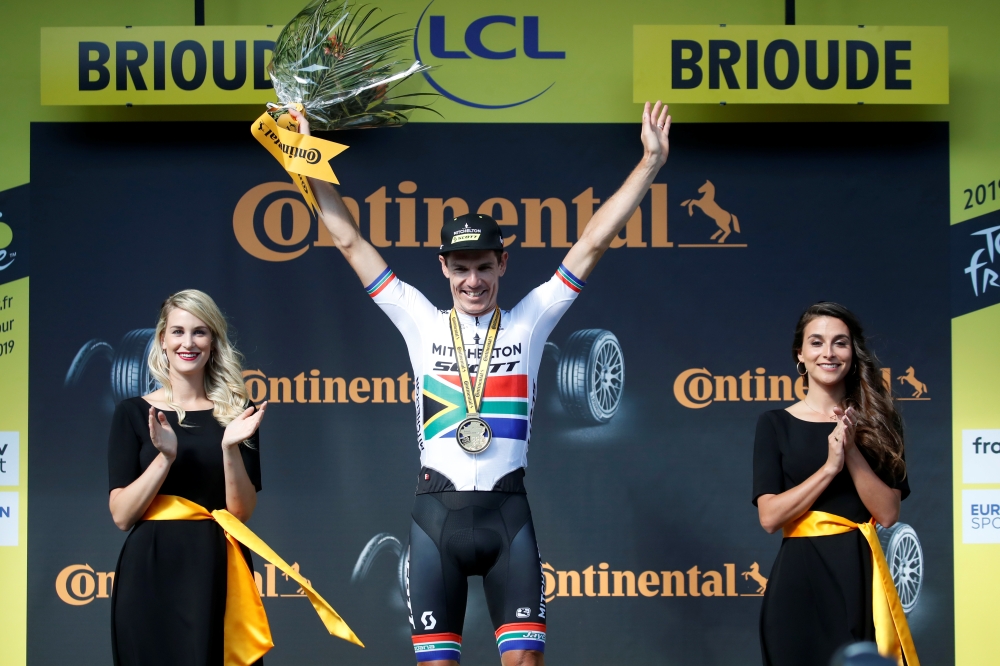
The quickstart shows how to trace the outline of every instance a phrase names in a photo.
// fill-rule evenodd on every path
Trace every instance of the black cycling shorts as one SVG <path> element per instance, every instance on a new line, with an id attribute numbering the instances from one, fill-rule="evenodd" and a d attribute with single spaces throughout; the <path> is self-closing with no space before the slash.
<path id="1" fill-rule="evenodd" d="M 512 650 L 544 651 L 546 636 L 544 586 L 540 558 L 526 495 L 519 493 L 469 491 L 417 494 L 413 508 L 406 571 L 406 579 L 412 638 L 417 661 L 446 660 L 460 661 L 462 632 L 465 618 L 469 576 L 483 576 L 485 593 L 500 653 Z"/>

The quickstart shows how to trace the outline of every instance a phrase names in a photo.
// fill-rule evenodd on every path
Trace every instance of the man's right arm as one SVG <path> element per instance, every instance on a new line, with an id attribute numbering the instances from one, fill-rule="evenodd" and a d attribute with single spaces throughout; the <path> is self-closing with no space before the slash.
<path id="1" fill-rule="evenodd" d="M 309 178 L 308 181 L 319 204 L 319 218 L 328 230 L 336 245 L 365 286 L 370 284 L 386 270 L 387 264 L 374 247 L 361 234 L 356 222 L 333 185 L 325 181 Z M 310 135 L 309 121 L 298 111 L 290 110 L 291 115 L 296 119 L 300 133 Z"/>

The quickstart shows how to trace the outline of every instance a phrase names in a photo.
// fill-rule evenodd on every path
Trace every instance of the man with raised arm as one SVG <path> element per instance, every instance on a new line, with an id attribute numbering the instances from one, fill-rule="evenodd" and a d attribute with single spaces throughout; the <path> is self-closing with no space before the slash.
<path id="1" fill-rule="evenodd" d="M 544 580 L 530 512 L 523 483 L 537 375 L 547 337 L 580 292 L 593 268 L 634 212 L 668 157 L 670 121 L 667 107 L 659 102 L 645 104 L 640 135 L 645 154 L 619 190 L 596 212 L 551 279 L 533 290 L 511 310 L 501 310 L 497 304 L 500 277 L 506 272 L 508 257 L 499 225 L 489 216 L 469 213 L 443 224 L 439 257 L 441 271 L 449 281 L 454 304 L 450 310 L 438 310 L 417 289 L 399 280 L 360 230 L 335 189 L 329 183 L 309 179 L 320 206 L 320 218 L 369 293 L 404 336 L 413 368 L 421 466 L 412 516 L 407 565 L 408 603 L 416 661 L 435 666 L 453 666 L 460 661 L 468 576 L 481 576 L 503 666 L 544 665 L 546 626 Z M 307 119 L 293 111 L 301 133 L 310 133 Z"/>

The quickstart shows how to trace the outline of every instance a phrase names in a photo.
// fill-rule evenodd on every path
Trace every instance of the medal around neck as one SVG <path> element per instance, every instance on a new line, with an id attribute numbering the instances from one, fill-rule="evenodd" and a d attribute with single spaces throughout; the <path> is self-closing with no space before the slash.
<path id="1" fill-rule="evenodd" d="M 483 451 L 490 445 L 492 438 L 492 431 L 488 424 L 476 414 L 472 414 L 460 423 L 456 431 L 456 438 L 459 445 L 462 449 L 470 453 L 478 453 Z"/>
<path id="2" fill-rule="evenodd" d="M 450 324 L 458 365 L 458 369 L 467 411 L 467 418 L 462 421 L 456 430 L 456 441 L 463 450 L 475 454 L 487 449 L 492 439 L 492 431 L 487 422 L 480 417 L 480 409 L 490 369 L 489 363 L 499 329 L 501 316 L 499 306 L 492 315 L 483 346 L 475 385 L 472 384 L 461 328 L 456 310 L 452 309 L 450 316 Z"/>

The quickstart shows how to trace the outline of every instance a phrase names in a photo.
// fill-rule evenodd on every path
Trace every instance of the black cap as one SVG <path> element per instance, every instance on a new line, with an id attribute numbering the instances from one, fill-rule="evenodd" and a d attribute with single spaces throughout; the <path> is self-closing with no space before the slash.
<path id="1" fill-rule="evenodd" d="M 441 245 L 439 249 L 439 254 L 462 250 L 504 250 L 503 237 L 499 226 L 493 218 L 487 215 L 467 213 L 444 223 L 441 230 Z"/>

